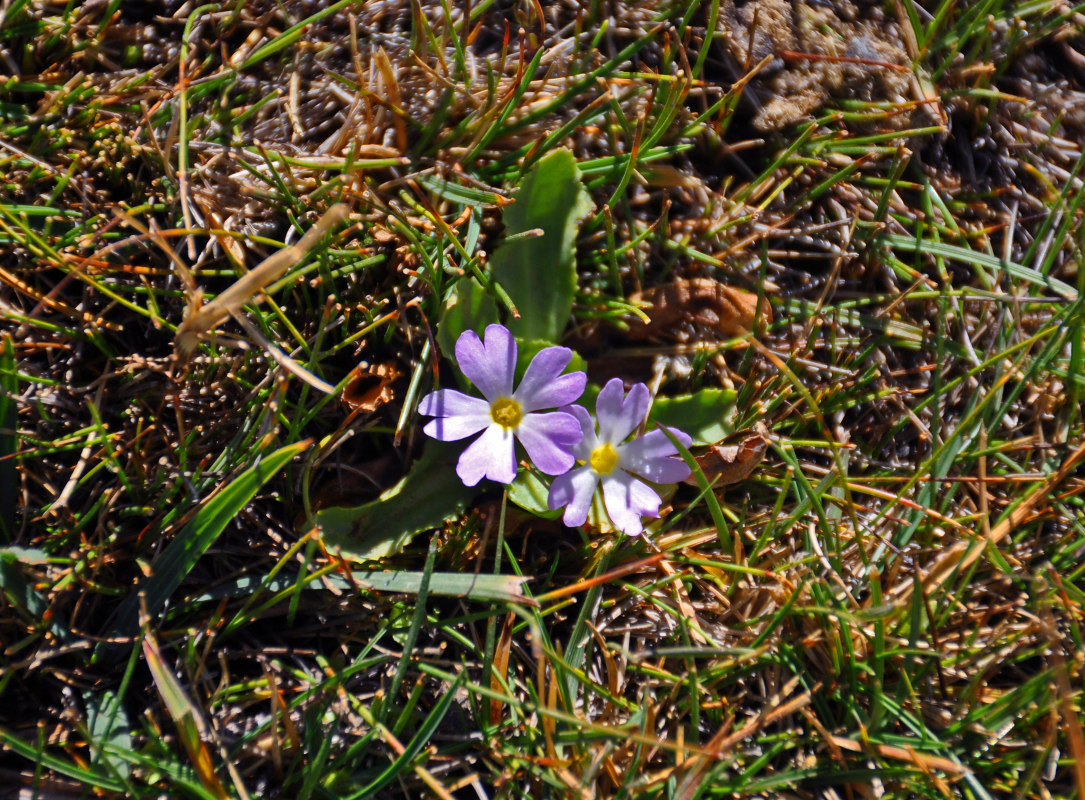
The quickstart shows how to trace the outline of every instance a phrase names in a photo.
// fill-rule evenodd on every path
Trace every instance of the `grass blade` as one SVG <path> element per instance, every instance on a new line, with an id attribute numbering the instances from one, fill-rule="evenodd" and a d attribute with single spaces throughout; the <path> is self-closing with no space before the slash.
<path id="1" fill-rule="evenodd" d="M 168 712 L 177 727 L 183 745 L 203 786 L 220 800 L 227 800 L 228 796 L 214 769 L 209 749 L 201 738 L 201 731 L 207 728 L 199 709 L 193 704 L 164 661 L 156 641 L 148 633 L 143 640 L 143 652 L 157 689 L 165 704 Z"/>
<path id="2" fill-rule="evenodd" d="M 245 470 L 219 492 L 206 501 L 176 538 L 165 549 L 154 564 L 154 573 L 140 586 L 140 591 L 131 593 L 116 613 L 116 629 L 121 636 L 133 636 L 139 628 L 139 597 L 145 596 L 148 615 L 155 616 L 227 525 L 251 500 L 264 484 L 295 457 L 311 445 L 310 439 L 285 446 L 265 457 Z"/>
<path id="3" fill-rule="evenodd" d="M 17 416 L 14 396 L 18 390 L 14 352 L 14 341 L 10 335 L 5 335 L 0 342 L 0 543 L 11 543 L 15 537 L 15 515 L 17 484 L 17 455 L 18 445 Z"/>

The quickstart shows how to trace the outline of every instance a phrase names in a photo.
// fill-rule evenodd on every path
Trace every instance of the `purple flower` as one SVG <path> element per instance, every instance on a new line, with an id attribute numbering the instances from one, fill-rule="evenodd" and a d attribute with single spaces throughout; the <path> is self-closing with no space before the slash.
<path id="1" fill-rule="evenodd" d="M 568 471 L 575 463 L 571 448 L 583 437 L 577 418 L 567 411 L 538 412 L 572 403 L 581 395 L 586 385 L 586 375 L 582 372 L 561 374 L 572 358 L 572 351 L 564 347 L 547 347 L 538 352 L 529 365 L 519 386 L 513 391 L 514 372 L 517 360 L 517 345 L 507 328 L 494 323 L 486 328 L 484 341 L 474 331 L 465 331 L 456 342 L 455 355 L 460 368 L 481 392 L 485 400 L 450 389 L 437 390 L 424 397 L 418 407 L 420 414 L 437 417 L 425 424 L 424 433 L 441 441 L 461 440 L 482 431 L 482 435 L 465 449 L 458 460 L 457 473 L 466 486 L 475 486 L 483 477 L 506 484 L 514 480 L 517 470 L 514 439 L 519 439 L 536 467 L 547 474 L 557 475 Z"/>
<path id="2" fill-rule="evenodd" d="M 654 430 L 627 443 L 622 443 L 647 417 L 651 400 L 648 388 L 639 382 L 625 395 L 621 379 L 615 377 L 604 386 L 596 400 L 597 433 L 590 414 L 579 405 L 566 409 L 577 416 L 583 431 L 583 438 L 572 450 L 580 466 L 554 480 L 548 496 L 548 507 L 553 510 L 565 506 L 563 521 L 570 526 L 579 526 L 586 522 L 597 485 L 601 484 L 606 512 L 615 526 L 627 535 L 634 536 L 643 533 L 642 517 L 658 517 L 661 498 L 651 486 L 633 476 L 639 476 L 656 483 L 674 483 L 690 476 L 690 470 L 671 441 L 662 430 Z M 671 427 L 670 431 L 686 448 L 691 444 L 691 437 Z"/>

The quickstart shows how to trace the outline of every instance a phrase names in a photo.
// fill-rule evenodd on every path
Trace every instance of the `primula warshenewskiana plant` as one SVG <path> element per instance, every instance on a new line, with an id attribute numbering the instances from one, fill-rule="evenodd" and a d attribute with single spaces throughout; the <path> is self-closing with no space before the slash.
<path id="1" fill-rule="evenodd" d="M 583 436 L 578 419 L 567 409 L 540 413 L 544 410 L 568 405 L 580 397 L 586 385 L 586 375 L 582 372 L 562 373 L 572 358 L 572 350 L 556 346 L 541 349 L 530 363 L 519 385 L 513 388 L 518 347 L 512 335 L 504 326 L 493 324 L 487 327 L 482 340 L 474 331 L 465 331 L 456 341 L 455 354 L 460 370 L 479 390 L 485 399 L 474 397 L 452 389 L 437 390 L 424 397 L 418 407 L 420 414 L 437 417 L 425 424 L 424 433 L 441 441 L 461 440 L 482 431 L 482 435 L 464 450 L 457 463 L 457 473 L 466 486 L 476 486 L 483 477 L 505 484 L 511 483 L 517 475 L 516 438 L 522 443 L 534 465 L 545 474 L 559 475 L 568 471 L 576 463 L 571 449 Z"/>
<path id="2" fill-rule="evenodd" d="M 655 483 L 674 483 L 690 476 L 690 468 L 678 455 L 678 450 L 663 430 L 654 430 L 625 443 L 626 438 L 647 418 L 651 400 L 648 387 L 640 383 L 634 385 L 626 397 L 621 379 L 615 378 L 609 381 L 599 393 L 596 403 L 597 427 L 587 410 L 578 405 L 564 409 L 577 416 L 584 436 L 572 450 L 580 466 L 554 479 L 548 497 L 548 507 L 554 510 L 564 507 L 563 522 L 571 527 L 585 524 L 597 488 L 601 483 L 603 499 L 607 514 L 615 526 L 625 534 L 635 536 L 643 533 L 642 517 L 658 517 L 661 498 L 653 488 L 636 476 Z M 669 432 L 687 448 L 692 438 L 677 429 L 668 428 Z"/>

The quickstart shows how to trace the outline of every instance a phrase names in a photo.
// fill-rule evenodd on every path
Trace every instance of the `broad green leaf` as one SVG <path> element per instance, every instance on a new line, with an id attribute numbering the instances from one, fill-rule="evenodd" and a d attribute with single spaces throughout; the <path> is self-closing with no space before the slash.
<path id="1" fill-rule="evenodd" d="M 375 500 L 355 507 L 332 507 L 317 512 L 316 520 L 326 545 L 340 550 L 343 555 L 358 560 L 375 560 L 400 552 L 417 534 L 437 527 L 461 514 L 478 491 L 477 487 L 465 487 L 455 471 L 456 456 L 462 449 L 462 443 L 452 446 L 430 441 L 421 457 L 401 480 Z"/>
<path id="2" fill-rule="evenodd" d="M 538 353 L 545 348 L 554 346 L 553 340 L 529 340 L 517 339 L 518 353 L 516 372 L 517 384 L 523 376 L 528 366 Z M 575 372 L 585 372 L 587 368 L 586 361 L 574 350 L 570 362 L 562 372 L 564 374 Z"/>
<path id="3" fill-rule="evenodd" d="M 498 321 L 496 302 L 474 278 L 466 275 L 456 283 L 444 305 L 439 319 L 436 338 L 442 354 L 448 358 L 454 358 L 454 346 L 460 335 L 467 330 L 473 330 L 481 335 L 487 325 Z"/>
<path id="4" fill-rule="evenodd" d="M 13 547 L 0 548 L 0 594 L 26 623 L 48 629 L 59 641 L 69 642 L 72 638 L 67 626 L 65 615 L 54 609 L 50 615 L 50 603 L 39 591 L 27 581 L 18 564 L 27 564 L 44 563 L 48 557 L 42 550 Z"/>
<path id="5" fill-rule="evenodd" d="M 126 760 L 115 755 L 118 750 L 122 752 L 131 750 L 132 744 L 131 725 L 120 698 L 115 692 L 108 690 L 100 694 L 88 690 L 84 695 L 87 711 L 87 721 L 90 744 L 99 754 L 102 760 L 106 762 L 122 777 L 127 778 L 131 772 L 131 764 Z"/>
<path id="6" fill-rule="evenodd" d="M 478 600 L 491 600 L 521 602 L 528 602 L 522 587 L 531 578 L 518 576 L 433 572 L 430 577 L 428 593 L 437 596 L 463 597 Z M 422 584 L 423 572 L 360 571 L 352 573 L 352 577 L 359 586 L 372 590 L 398 593 L 417 594 Z"/>
<path id="7" fill-rule="evenodd" d="M 559 148 L 541 158 L 522 180 L 514 203 L 504 211 L 507 239 L 494 251 L 490 266 L 491 274 L 505 288 L 521 315 L 520 320 L 510 319 L 508 326 L 517 337 L 555 342 L 559 340 L 569 320 L 576 288 L 575 248 L 578 226 L 593 210 L 592 201 L 581 183 L 579 170 L 570 151 Z M 541 229 L 544 235 L 536 237 L 520 236 L 535 229 Z"/>
<path id="8" fill-rule="evenodd" d="M 659 397 L 654 401 L 649 417 L 649 429 L 656 423 L 676 428 L 692 436 L 693 446 L 714 444 L 732 433 L 735 414 L 735 401 L 737 394 L 734 390 L 707 388 L 692 394 L 669 397 Z"/>
<path id="9" fill-rule="evenodd" d="M 49 556 L 46 552 L 38 548 L 26 548 L 18 546 L 9 546 L 0 548 L 0 559 L 27 564 L 36 564 L 38 565 L 47 563 Z"/>
<path id="10" fill-rule="evenodd" d="M 199 560 L 215 541 L 232 519 L 248 504 L 263 485 L 299 454 L 310 446 L 311 439 L 285 446 L 263 457 L 242 472 L 228 485 L 205 502 L 189 522 L 154 562 L 152 575 L 143 582 L 138 591 L 131 592 L 117 612 L 117 631 L 123 636 L 133 636 L 139 629 L 139 595 L 145 595 L 147 612 L 152 618 L 157 614 Z"/>
<path id="11" fill-rule="evenodd" d="M 549 519 L 556 519 L 562 515 L 562 509 L 550 510 L 547 504 L 549 486 L 534 470 L 525 470 L 520 473 L 509 487 L 508 498 L 513 503 L 536 516 Z"/>

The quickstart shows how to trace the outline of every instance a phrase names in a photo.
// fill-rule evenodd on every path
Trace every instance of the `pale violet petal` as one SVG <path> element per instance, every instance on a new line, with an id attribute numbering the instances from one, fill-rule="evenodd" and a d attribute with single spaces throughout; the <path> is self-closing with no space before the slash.
<path id="1" fill-rule="evenodd" d="M 510 332 L 501 325 L 493 324 L 486 328 L 485 339 L 481 340 L 474 331 L 465 331 L 456 342 L 455 353 L 458 365 L 464 374 L 491 403 L 498 398 L 511 396 L 517 355 L 517 345 Z"/>
<path id="2" fill-rule="evenodd" d="M 596 413 L 600 440 L 616 445 L 622 442 L 647 416 L 650 403 L 650 394 L 647 386 L 641 383 L 636 384 L 630 389 L 628 396 L 624 396 L 623 381 L 619 378 L 612 378 L 601 390 L 596 402 Z"/>
<path id="3" fill-rule="evenodd" d="M 617 528 L 627 535 L 636 536 L 643 532 L 642 516 L 657 517 L 661 499 L 651 487 L 621 470 L 616 470 L 603 478 L 602 485 L 605 504 L 608 516 Z"/>
<path id="4" fill-rule="evenodd" d="M 516 436 L 524 446 L 530 459 L 536 468 L 549 475 L 560 475 L 572 468 L 575 462 L 572 447 L 579 442 L 583 435 L 580 423 L 572 414 L 558 411 L 544 413 L 534 413 L 525 415 L 516 431 Z"/>
<path id="5" fill-rule="evenodd" d="M 457 473 L 466 486 L 476 486 L 483 477 L 505 484 L 511 483 L 516 476 L 517 466 L 515 455 L 515 441 L 511 432 L 494 423 L 477 439 L 464 450 L 457 463 Z"/>
<path id="6" fill-rule="evenodd" d="M 548 507 L 553 510 L 565 507 L 563 521 L 567 526 L 576 527 L 585 524 L 597 483 L 597 477 L 589 467 L 582 467 L 571 471 L 554 479 L 548 497 Z"/>
<path id="7" fill-rule="evenodd" d="M 568 364 L 572 357 L 572 351 L 564 347 L 547 347 L 537 353 L 528 367 L 522 380 L 513 395 L 527 412 L 556 407 L 572 403 L 583 393 L 587 379 L 585 373 L 577 372 L 561 375 L 562 371 Z"/>
<path id="8" fill-rule="evenodd" d="M 483 415 L 464 415 L 430 420 L 423 428 L 424 434 L 441 441 L 456 441 L 470 436 L 482 430 L 493 423 L 488 413 Z"/>
<path id="9" fill-rule="evenodd" d="M 690 476 L 690 468 L 677 454 L 677 450 L 662 430 L 654 430 L 618 448 L 621 467 L 626 470 L 656 483 L 675 483 Z M 689 436 L 679 430 L 670 428 L 671 433 L 687 448 L 691 441 Z"/>
<path id="10" fill-rule="evenodd" d="M 490 404 L 481 398 L 473 397 L 452 389 L 442 389 L 427 394 L 419 403 L 418 410 L 421 415 L 447 417 L 461 415 L 489 414 Z"/>
<path id="11" fill-rule="evenodd" d="M 583 436 L 580 442 L 573 447 L 573 453 L 577 460 L 585 462 L 589 460 L 592 452 L 599 444 L 592 417 L 586 409 L 578 405 L 564 406 L 561 411 L 574 415 L 580 424 Z"/>

